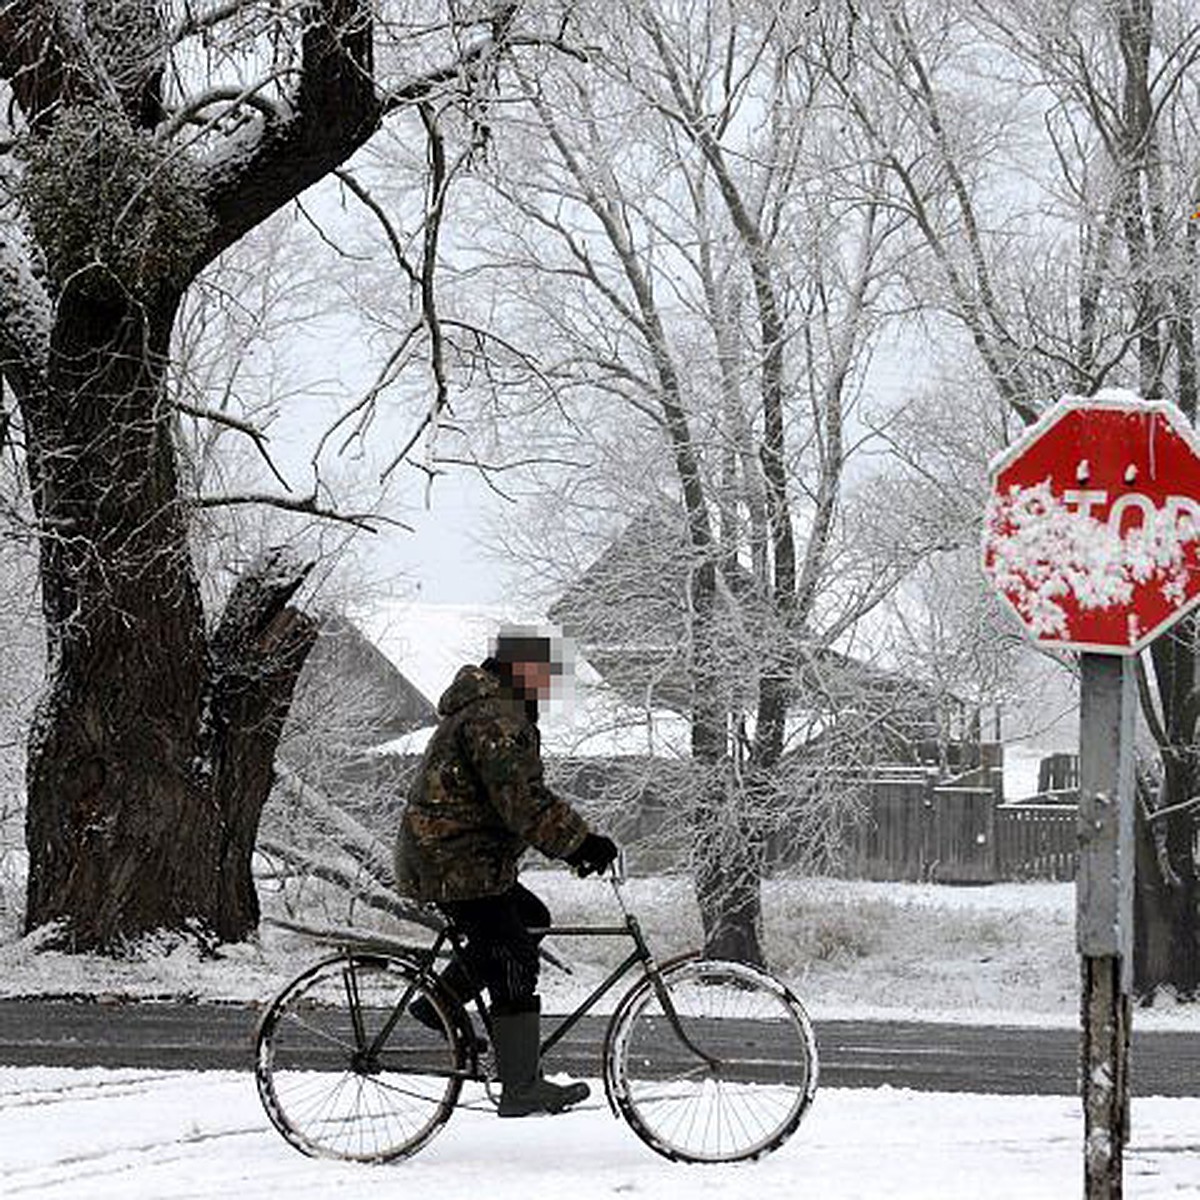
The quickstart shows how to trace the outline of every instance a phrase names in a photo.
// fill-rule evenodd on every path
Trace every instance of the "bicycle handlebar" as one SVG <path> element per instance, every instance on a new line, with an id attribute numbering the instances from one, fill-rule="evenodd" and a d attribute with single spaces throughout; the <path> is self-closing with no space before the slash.
<path id="1" fill-rule="evenodd" d="M 618 848 L 616 857 L 606 868 L 598 869 L 590 866 L 572 866 L 573 873 L 580 878 L 586 878 L 594 874 L 597 879 L 606 878 L 619 884 L 624 882 L 626 878 L 624 853 L 623 849 Z"/>
<path id="2" fill-rule="evenodd" d="M 617 885 L 624 883 L 626 879 L 625 857 L 625 853 L 623 849 L 618 849 L 617 857 L 610 866 L 610 875 L 614 884 Z"/>

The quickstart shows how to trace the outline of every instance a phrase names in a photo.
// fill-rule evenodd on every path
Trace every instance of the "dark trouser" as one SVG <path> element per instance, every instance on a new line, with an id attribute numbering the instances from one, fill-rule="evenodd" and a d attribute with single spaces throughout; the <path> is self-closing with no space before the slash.
<path id="1" fill-rule="evenodd" d="M 467 941 L 466 956 L 470 969 L 488 989 L 493 1007 L 499 1011 L 519 1012 L 533 1009 L 539 970 L 539 935 L 530 934 L 530 928 L 549 926 L 551 917 L 546 905 L 532 892 L 519 883 L 504 893 L 460 901 L 444 901 L 439 905 Z"/>

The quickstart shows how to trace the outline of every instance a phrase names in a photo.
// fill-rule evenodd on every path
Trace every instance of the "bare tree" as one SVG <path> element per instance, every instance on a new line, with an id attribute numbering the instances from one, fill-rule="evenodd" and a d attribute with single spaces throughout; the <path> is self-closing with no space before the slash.
<path id="1" fill-rule="evenodd" d="M 191 5 L 5 0 L 0 6 L 0 72 L 8 116 L 0 144 L 5 226 L 0 233 L 0 368 L 18 406 L 40 550 L 40 579 L 49 650 L 49 681 L 29 745 L 27 834 L 30 862 L 26 925 L 60 922 L 59 943 L 76 949 L 109 948 L 152 928 L 194 929 L 224 940 L 243 937 L 258 918 L 249 864 L 276 743 L 300 665 L 314 636 L 314 623 L 287 604 L 305 577 L 305 565 L 273 553 L 247 573 L 209 629 L 192 558 L 175 436 L 177 409 L 165 388 L 173 331 L 183 295 L 202 270 L 268 216 L 343 163 L 370 138 L 388 113 L 412 110 L 443 89 L 487 93 L 489 72 L 511 31 L 515 5 L 488 6 L 460 21 L 453 5 L 414 21 L 403 5 L 377 15 L 363 0 L 225 4 L 197 11 Z"/>
<path id="2" fill-rule="evenodd" d="M 625 487 L 571 485 L 563 519 L 585 489 L 602 511 L 626 518 L 603 521 L 611 535 L 657 491 L 669 495 L 654 556 L 619 571 L 581 601 L 585 651 L 604 641 L 638 646 L 660 696 L 689 715 L 691 777 L 686 786 L 697 888 L 710 953 L 761 959 L 759 889 L 769 814 L 803 791 L 795 777 L 803 740 L 812 765 L 842 742 L 830 732 L 830 648 L 923 551 L 906 540 L 889 548 L 888 567 L 850 545 L 844 505 L 853 439 L 846 434 L 872 341 L 899 297 L 890 276 L 903 250 L 903 230 L 883 189 L 887 178 L 860 139 L 842 137 L 829 90 L 795 47 L 806 35 L 806 7 L 640 4 L 577 9 L 572 32 L 586 59 L 561 72 L 513 63 L 526 104 L 496 136 L 496 203 L 479 235 L 489 251 L 470 277 L 501 279 L 507 309 L 540 359 L 544 384 L 576 420 L 579 457 L 619 463 Z M 611 428 L 632 447 L 624 456 L 596 430 Z"/>
<path id="3" fill-rule="evenodd" d="M 1195 163 L 1200 152 L 1195 64 L 1200 52 L 1200 27 L 1189 5 L 1132 0 L 1111 4 L 900 0 L 864 11 L 851 39 L 824 38 L 821 57 L 857 124 L 871 137 L 929 251 L 927 279 L 947 301 L 946 310 L 968 332 L 998 398 L 1021 426 L 1064 392 L 1090 394 L 1107 383 L 1122 382 L 1149 399 L 1167 396 L 1196 419 L 1196 288 Z M 1148 998 L 1162 982 L 1189 996 L 1200 988 L 1200 945 L 1195 918 L 1200 891 L 1196 855 L 1196 810 L 1188 801 L 1197 789 L 1194 621 L 1188 619 L 1154 644 L 1141 668 L 1143 709 L 1159 747 L 1162 785 L 1140 808 L 1135 967 L 1137 989 Z"/>

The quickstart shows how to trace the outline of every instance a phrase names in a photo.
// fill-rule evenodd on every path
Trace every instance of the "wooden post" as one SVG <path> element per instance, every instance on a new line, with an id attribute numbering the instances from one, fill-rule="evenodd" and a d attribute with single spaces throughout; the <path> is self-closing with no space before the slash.
<path id="1" fill-rule="evenodd" d="M 1079 823 L 1080 861 L 1077 883 L 1077 942 L 1081 960 L 1082 1004 L 1081 1085 L 1085 1124 L 1085 1200 L 1118 1200 L 1122 1195 L 1123 1149 L 1129 1134 L 1129 1068 L 1134 832 L 1133 757 L 1136 692 L 1133 658 L 1084 652 L 1081 657 L 1080 792 Z"/>

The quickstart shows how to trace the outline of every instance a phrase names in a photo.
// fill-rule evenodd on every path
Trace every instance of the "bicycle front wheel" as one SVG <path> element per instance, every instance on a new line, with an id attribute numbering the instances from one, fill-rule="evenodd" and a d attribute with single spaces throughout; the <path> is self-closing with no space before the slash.
<path id="1" fill-rule="evenodd" d="M 810 1022 L 798 1000 L 783 984 L 764 972 L 735 962 L 691 960 L 664 967 L 657 979 L 648 976 L 629 993 L 613 1017 L 606 1041 L 604 1064 L 608 1093 L 632 1129 L 654 1150 L 670 1159 L 694 1162 L 725 1162 L 753 1159 L 779 1147 L 793 1133 L 815 1096 L 818 1070 L 817 1049 Z"/>
<path id="2" fill-rule="evenodd" d="M 256 1046 L 256 1079 L 263 1106 L 274 1125 L 292 1145 L 306 1154 L 366 1162 L 381 1162 L 412 1154 L 428 1142 L 450 1116 L 461 1089 L 466 1057 L 451 1003 L 417 966 L 402 959 L 362 953 L 342 953 L 317 964 L 289 984 L 270 1005 L 260 1022 Z M 411 1005 L 423 997 L 422 1014 L 441 1028 L 432 1029 L 411 1016 Z"/>

